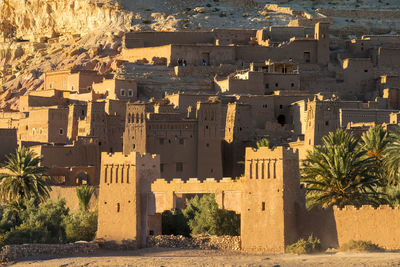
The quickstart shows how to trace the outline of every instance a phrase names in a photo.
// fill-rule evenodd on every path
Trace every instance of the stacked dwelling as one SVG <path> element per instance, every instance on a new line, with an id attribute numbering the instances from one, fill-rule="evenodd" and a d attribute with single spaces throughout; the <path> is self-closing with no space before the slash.
<path id="1" fill-rule="evenodd" d="M 304 206 L 304 192 L 299 181 L 299 162 L 314 145 L 318 145 L 324 135 L 339 128 L 351 130 L 359 135 L 371 124 L 397 124 L 399 120 L 399 76 L 397 69 L 395 45 L 400 41 L 399 36 L 367 36 L 349 42 L 340 52 L 330 48 L 329 23 L 319 22 L 313 28 L 297 27 L 273 27 L 257 30 L 227 30 L 219 29 L 197 32 L 133 32 L 125 34 L 121 56 L 122 66 L 119 73 L 105 75 L 92 71 L 68 70 L 45 73 L 44 90 L 32 92 L 20 98 L 20 111 L 0 111 L 0 159 L 20 146 L 27 146 L 43 157 L 42 164 L 49 167 L 53 185 L 52 198 L 64 197 L 71 208 L 78 207 L 73 192 L 75 186 L 85 183 L 99 187 L 100 192 L 95 197 L 99 211 L 98 237 L 108 241 L 129 242 L 138 247 L 144 246 L 148 235 L 161 233 L 161 213 L 166 210 L 184 207 L 186 199 L 193 195 L 213 193 L 220 207 L 233 210 L 241 214 L 242 249 L 253 251 L 282 252 L 288 244 L 310 233 L 316 234 L 326 246 L 336 246 L 355 236 L 345 231 L 349 221 L 354 222 L 368 216 L 379 216 L 357 231 L 357 240 L 361 237 L 397 250 L 395 241 L 388 241 L 385 233 L 379 236 L 368 232 L 388 216 L 399 216 L 396 212 L 385 208 L 375 211 L 368 207 L 358 210 L 327 210 L 306 212 Z M 256 149 L 256 142 L 265 137 L 275 149 L 263 148 Z M 145 79 L 139 75 L 145 71 Z"/>

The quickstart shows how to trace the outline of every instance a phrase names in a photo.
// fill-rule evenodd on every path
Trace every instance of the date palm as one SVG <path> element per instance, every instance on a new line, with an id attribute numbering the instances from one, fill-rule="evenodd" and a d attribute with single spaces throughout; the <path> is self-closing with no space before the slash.
<path id="1" fill-rule="evenodd" d="M 365 204 L 378 205 L 385 202 L 382 193 L 376 192 L 376 188 L 379 184 L 379 180 L 376 175 L 377 169 L 374 159 L 366 156 L 366 151 L 358 144 L 358 140 L 350 133 L 340 129 L 335 132 L 331 132 L 322 139 L 322 145 L 314 147 L 314 151 L 309 151 L 307 156 L 303 163 L 303 167 L 301 171 L 302 177 L 302 181 L 306 186 L 307 207 L 311 208 L 315 206 L 319 206 L 328 207 L 334 205 L 342 207 L 346 205 L 354 205 L 359 206 Z"/>
<path id="2" fill-rule="evenodd" d="M 11 202 L 15 201 L 19 203 L 33 198 L 38 202 L 42 202 L 49 197 L 50 186 L 46 182 L 49 178 L 47 172 L 47 168 L 43 166 L 39 166 L 41 158 L 34 152 L 25 147 L 22 147 L 14 153 L 9 154 L 6 158 L 6 161 L 0 167 L 1 172 L 0 175 L 0 196 L 3 201 L 7 202 Z"/>
<path id="3" fill-rule="evenodd" d="M 90 201 L 95 190 L 94 186 L 82 185 L 78 187 L 77 186 L 76 191 L 79 202 L 81 210 L 82 211 L 84 212 L 88 210 Z"/>
<path id="4" fill-rule="evenodd" d="M 388 174 L 389 179 L 388 177 L 389 182 L 394 183 L 398 183 L 400 179 L 400 144 L 400 126 L 396 125 L 396 127 L 391 131 L 389 135 L 389 139 L 390 143 L 389 144 L 386 148 L 385 150 L 385 154 L 384 165 L 386 169 Z"/>
<path id="5" fill-rule="evenodd" d="M 368 156 L 375 160 L 377 167 L 377 175 L 381 182 L 382 187 L 388 185 L 388 175 L 384 163 L 386 149 L 389 147 L 389 141 L 388 132 L 380 125 L 376 125 L 369 128 L 368 131 L 364 132 L 361 138 L 361 146 L 366 152 Z"/>

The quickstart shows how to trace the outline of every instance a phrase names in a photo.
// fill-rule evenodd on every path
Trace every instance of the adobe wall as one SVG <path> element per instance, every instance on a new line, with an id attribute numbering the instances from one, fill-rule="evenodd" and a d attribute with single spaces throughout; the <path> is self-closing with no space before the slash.
<path id="1" fill-rule="evenodd" d="M 70 209 L 73 212 L 80 210 L 79 201 L 76 192 L 77 187 L 75 186 L 53 186 L 55 185 L 51 186 L 52 191 L 50 191 L 50 199 L 54 201 L 55 201 L 62 198 L 65 199 L 66 203 L 66 207 Z M 98 207 L 98 201 L 99 189 L 100 188 L 96 187 L 95 191 L 89 203 L 89 209 L 92 210 L 96 210 Z"/>
<path id="2" fill-rule="evenodd" d="M 61 144 L 65 144 L 67 141 L 68 113 L 70 111 L 66 108 L 39 108 L 35 109 L 31 109 L 27 118 L 21 119 L 19 124 L 18 131 L 18 139 L 21 140 L 35 142 L 44 142 L 42 143 L 52 142 Z"/>
<path id="3" fill-rule="evenodd" d="M 362 206 L 360 209 L 353 206 L 347 206 L 342 209 L 337 207 L 326 209 L 319 208 L 308 211 L 300 210 L 298 214 L 302 214 L 298 217 L 299 233 L 305 237 L 312 233 L 317 237 L 321 239 L 321 243 L 325 248 L 332 247 L 338 247 L 352 240 L 359 240 L 370 241 L 388 250 L 398 250 L 400 247 L 400 213 L 399 207 L 393 208 L 383 205 L 376 208 L 369 206 Z"/>
<path id="4" fill-rule="evenodd" d="M 33 146 L 31 149 L 43 157 L 41 164 L 50 168 L 50 169 L 65 168 L 70 169 L 78 167 L 83 168 L 82 172 L 87 172 L 86 167 L 92 167 L 87 175 L 89 176 L 87 182 L 92 185 L 99 185 L 100 167 L 99 169 L 100 161 L 100 151 L 97 143 L 87 144 L 83 144 L 78 142 L 71 146 L 53 146 L 49 145 Z M 75 172 L 69 171 L 67 173 L 68 175 L 66 183 L 69 184 L 76 184 L 75 178 L 75 174 L 79 174 L 78 170 L 73 171 Z M 58 173 L 54 170 L 54 174 Z"/>
<path id="5" fill-rule="evenodd" d="M 400 49 L 396 48 L 384 48 L 380 47 L 378 50 L 378 67 L 392 68 L 396 68 L 400 66 L 399 59 L 400 61 Z"/>
<path id="6" fill-rule="evenodd" d="M 286 246 L 292 242 L 297 238 L 294 204 L 298 197 L 297 193 L 299 186 L 298 163 L 298 155 L 295 150 L 278 147 L 273 150 L 266 147 L 262 147 L 258 149 L 246 148 L 245 175 L 243 182 L 244 189 L 242 195 L 241 231 L 242 249 L 246 251 L 261 252 L 280 253 L 284 252 Z"/>
<path id="7" fill-rule="evenodd" d="M 185 59 L 188 66 L 194 65 L 195 66 L 201 66 L 203 63 L 203 59 L 206 60 L 207 64 L 213 66 L 217 66 L 221 64 L 236 64 L 235 53 L 235 47 L 231 46 L 223 46 L 201 45 L 171 45 L 171 58 L 169 62 L 173 65 L 177 65 L 178 58 Z"/>
<path id="8" fill-rule="evenodd" d="M 243 43 L 247 44 L 250 39 L 250 37 L 255 36 L 256 30 L 240 29 L 215 29 L 208 31 L 166 32 L 136 32 L 126 33 L 124 39 L 125 48 L 130 48 L 139 47 L 139 45 L 146 47 L 160 46 L 170 44 L 215 44 L 216 40 L 219 40 L 224 43 Z"/>
<path id="9" fill-rule="evenodd" d="M 165 45 L 163 46 L 142 48 L 122 49 L 121 55 L 121 59 L 126 60 L 132 62 L 140 61 L 144 63 L 147 63 L 152 62 L 153 58 L 163 58 L 167 59 L 167 65 L 171 64 L 171 60 L 172 46 L 170 45 Z M 172 64 L 174 64 L 177 62 L 173 62 Z"/>
<path id="10" fill-rule="evenodd" d="M 348 123 L 353 122 L 353 123 L 366 122 L 375 122 L 379 124 L 385 123 L 389 123 L 390 121 L 390 114 L 396 110 L 384 109 L 340 109 L 339 111 L 340 123 L 340 127 L 346 127 Z"/>
<path id="11" fill-rule="evenodd" d="M 151 154 L 140 155 L 139 153 L 134 152 L 127 155 L 120 153 L 110 154 L 102 153 L 99 204 L 99 212 L 97 238 L 103 239 L 107 241 L 113 241 L 117 243 L 129 243 L 138 248 L 146 244 L 147 229 L 148 225 L 147 220 L 147 197 L 150 190 L 150 185 L 153 180 L 160 175 L 159 168 L 159 157 Z"/>
<path id="12" fill-rule="evenodd" d="M 0 128 L 0 164 L 4 159 L 5 161 L 5 156 L 11 153 L 16 152 L 14 151 L 18 148 L 17 139 L 17 130 L 15 129 L 4 129 Z"/>
<path id="13" fill-rule="evenodd" d="M 100 83 L 93 83 L 92 87 L 94 91 L 98 94 L 102 94 L 105 98 L 113 100 L 118 100 L 133 101 L 137 100 L 137 84 L 136 80 L 132 80 L 110 79 L 105 79 Z"/>
<path id="14" fill-rule="evenodd" d="M 206 194 L 215 194 L 215 198 L 220 208 L 229 210 L 233 210 L 240 214 L 242 208 L 240 198 L 241 200 L 241 195 L 243 183 L 239 180 L 233 180 L 230 178 L 224 178 L 218 181 L 213 178 L 208 178 L 205 180 L 200 180 L 196 178 L 191 178 L 185 181 L 179 178 L 176 178 L 168 182 L 164 179 L 156 179 L 151 185 L 151 197 L 154 199 L 150 209 L 150 214 L 161 213 L 166 210 L 171 210 L 177 208 L 182 208 L 181 204 L 185 205 L 185 195 Z M 182 198 L 179 201 L 184 203 L 177 203 L 178 198 Z"/>
<path id="15" fill-rule="evenodd" d="M 236 58 L 239 60 L 243 60 L 246 62 L 262 62 L 268 59 L 275 61 L 289 61 L 290 59 L 299 64 L 307 63 L 311 63 L 313 64 L 318 63 L 317 52 L 317 41 L 313 39 L 305 39 L 301 40 L 295 40 L 291 41 L 287 44 L 277 47 L 250 46 L 236 46 Z M 309 62 L 307 62 L 305 57 L 304 52 L 309 52 Z"/>

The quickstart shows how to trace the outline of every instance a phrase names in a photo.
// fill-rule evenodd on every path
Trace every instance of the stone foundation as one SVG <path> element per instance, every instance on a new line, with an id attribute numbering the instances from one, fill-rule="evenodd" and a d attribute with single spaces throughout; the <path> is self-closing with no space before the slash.
<path id="1" fill-rule="evenodd" d="M 192 238 L 182 236 L 166 235 L 159 235 L 157 236 L 149 236 L 147 240 L 147 247 L 152 247 L 175 248 L 191 248 L 208 249 L 231 250 L 241 250 L 241 240 L 240 236 L 195 236 Z"/>
<path id="2" fill-rule="evenodd" d="M 7 245 L 3 247 L 0 253 L 1 262 L 8 262 L 13 261 L 27 257 L 32 256 L 39 256 L 43 255 L 48 256 L 56 256 L 78 254 L 87 254 L 95 252 L 99 249 L 99 245 L 95 242 L 84 242 L 80 243 L 58 244 L 34 244 L 12 245 Z"/>

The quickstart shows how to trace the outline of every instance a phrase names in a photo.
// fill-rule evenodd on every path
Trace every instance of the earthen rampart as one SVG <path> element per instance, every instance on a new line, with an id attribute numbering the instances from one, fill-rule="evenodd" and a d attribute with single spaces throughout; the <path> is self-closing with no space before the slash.
<path id="1" fill-rule="evenodd" d="M 185 200 L 189 197 L 198 194 L 198 195 L 205 194 L 214 194 L 219 207 L 224 209 L 233 210 L 240 214 L 241 210 L 241 206 L 240 201 L 242 189 L 242 180 L 235 180 L 226 177 L 220 180 L 217 180 L 213 178 L 209 178 L 202 180 L 195 178 L 191 178 L 187 180 L 176 178 L 171 181 L 167 181 L 164 179 L 158 179 L 151 184 L 151 191 L 154 195 L 155 200 L 154 203 L 156 209 L 152 210 L 156 213 L 162 213 L 163 211 L 178 208 L 183 208 L 185 204 Z"/>

